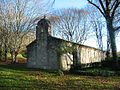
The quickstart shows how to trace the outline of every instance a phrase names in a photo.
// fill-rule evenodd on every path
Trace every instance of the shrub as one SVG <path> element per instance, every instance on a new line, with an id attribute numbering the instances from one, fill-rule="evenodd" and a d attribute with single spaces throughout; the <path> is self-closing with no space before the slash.
<path id="1" fill-rule="evenodd" d="M 27 58 L 27 51 L 24 50 L 20 52 L 23 57 L 26 58 Z"/>

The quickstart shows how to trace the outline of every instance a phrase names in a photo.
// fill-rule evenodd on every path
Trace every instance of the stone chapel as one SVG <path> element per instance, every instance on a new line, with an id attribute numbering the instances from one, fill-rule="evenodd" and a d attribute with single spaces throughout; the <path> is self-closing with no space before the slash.
<path id="1" fill-rule="evenodd" d="M 61 39 L 51 36 L 51 26 L 50 21 L 45 18 L 43 18 L 37 23 L 36 30 L 36 40 L 35 40 L 27 46 L 27 67 L 32 68 L 36 68 L 52 70 L 60 70 L 58 69 L 64 70 L 68 70 L 70 69 L 72 65 L 80 65 L 78 66 L 85 65 L 90 65 L 91 63 L 100 62 L 105 59 L 105 55 L 104 52 L 98 49 L 91 47 L 75 43 Z M 76 49 L 75 53 L 70 53 L 70 50 L 72 47 L 73 44 L 76 48 L 75 51 Z M 63 50 L 65 46 L 66 49 L 66 45 L 70 47 L 70 48 L 67 49 L 68 51 Z"/>

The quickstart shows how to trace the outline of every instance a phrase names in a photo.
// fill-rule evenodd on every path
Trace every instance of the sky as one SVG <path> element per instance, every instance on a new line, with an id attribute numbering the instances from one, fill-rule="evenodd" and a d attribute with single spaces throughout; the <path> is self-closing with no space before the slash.
<path id="1" fill-rule="evenodd" d="M 55 0 L 55 2 L 53 8 L 55 9 L 68 8 L 81 8 L 79 9 L 84 8 L 85 8 L 85 7 L 87 4 L 88 3 L 87 0 Z M 97 49 L 97 44 L 95 39 L 90 37 L 91 38 L 87 40 L 84 44 L 88 46 L 96 47 Z M 119 47 L 120 43 L 120 38 L 119 40 L 120 37 L 118 37 L 116 38 L 117 42 L 116 44 L 117 46 L 117 51 L 120 51 L 120 45 Z M 106 38 L 104 41 L 104 44 L 106 44 Z M 120 36 L 120 35 L 119 34 L 119 36 Z"/>
<path id="2" fill-rule="evenodd" d="M 55 9 L 66 8 L 72 7 L 75 8 L 81 8 L 85 7 L 86 3 L 87 5 L 87 0 L 56 0 L 54 6 Z"/>
<path id="3" fill-rule="evenodd" d="M 80 8 L 80 9 L 85 7 L 87 3 L 87 0 L 55 0 L 55 2 L 53 8 L 55 9 L 68 8 Z M 95 39 L 90 38 L 90 39 L 85 42 L 84 44 L 89 46 L 96 47 L 97 49 L 97 45 Z M 89 43 L 89 44 L 88 45 L 88 43 Z"/>

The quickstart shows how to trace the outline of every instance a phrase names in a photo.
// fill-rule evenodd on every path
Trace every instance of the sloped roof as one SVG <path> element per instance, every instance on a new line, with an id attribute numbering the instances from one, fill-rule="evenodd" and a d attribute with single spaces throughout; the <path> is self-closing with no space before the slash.
<path id="1" fill-rule="evenodd" d="M 26 46 L 27 48 L 32 46 L 37 43 L 36 42 L 36 40 L 37 42 L 36 38 L 35 40 L 31 42 L 31 43 Z"/>
<path id="2" fill-rule="evenodd" d="M 97 50 L 100 50 L 100 49 L 93 47 L 81 44 L 73 42 L 59 38 L 51 36 L 53 39 L 56 39 L 64 42 L 73 43 L 73 44 L 85 47 L 90 48 Z M 101 50 L 101 51 L 102 51 L 103 50 Z"/>
<path id="3" fill-rule="evenodd" d="M 90 48 L 97 50 L 103 51 L 97 48 L 85 45 L 73 42 L 59 38 L 51 36 L 48 37 L 54 39 L 55 39 L 59 41 L 64 42 L 72 43 L 76 45 L 85 47 Z M 36 39 L 28 45 L 26 46 L 29 47 L 30 47 L 34 45 L 34 43 L 35 45 L 37 40 Z"/>

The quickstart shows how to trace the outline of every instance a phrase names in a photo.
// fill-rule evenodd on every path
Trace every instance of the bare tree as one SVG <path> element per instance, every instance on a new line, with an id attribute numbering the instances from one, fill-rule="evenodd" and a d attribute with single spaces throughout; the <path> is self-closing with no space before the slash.
<path id="1" fill-rule="evenodd" d="M 86 8 L 89 13 L 89 20 L 90 24 L 92 27 L 92 31 L 95 35 L 98 46 L 101 50 L 103 50 L 104 44 L 103 43 L 103 39 L 106 35 L 106 33 L 104 29 L 106 28 L 105 25 L 107 23 L 105 23 L 103 18 L 100 14 L 94 7 L 90 6 L 89 6 Z"/>
<path id="2" fill-rule="evenodd" d="M 55 36 L 63 39 L 68 41 L 80 44 L 83 44 L 89 36 L 90 34 L 90 24 L 87 23 L 89 23 L 87 18 L 88 12 L 82 9 L 78 9 L 71 8 L 67 9 L 63 9 L 55 11 L 50 19 L 53 26 L 53 36 Z M 76 54 L 77 56 L 77 50 L 76 45 L 71 43 L 70 45 L 67 41 L 62 47 L 63 48 L 64 48 L 63 52 L 69 52 L 67 53 L 66 53 L 68 57 L 72 60 L 73 60 L 73 63 L 76 64 L 77 60 Z M 72 59 L 70 55 L 71 55 L 72 53 L 73 57 Z"/>
<path id="3" fill-rule="evenodd" d="M 119 24 L 120 25 L 119 23 L 118 25 L 119 21 L 118 23 L 119 19 L 117 18 L 120 17 L 120 11 L 119 13 L 120 5 L 120 0 L 101 0 L 95 1 L 91 0 L 87 0 L 90 4 L 94 6 L 98 9 L 105 19 L 106 21 L 107 28 L 109 35 L 111 47 L 113 59 L 115 62 L 115 66 L 118 66 L 117 53 L 115 39 L 115 32 L 119 30 L 120 28 Z M 118 24 L 115 24 L 116 23 Z"/>
<path id="4" fill-rule="evenodd" d="M 40 17 L 41 16 L 47 13 L 48 13 L 48 7 L 44 2 L 44 0 L 38 0 L 40 1 L 36 0 L 4 0 L 0 2 L 0 14 L 1 16 L 4 29 L 4 32 L 6 32 L 4 37 L 5 45 L 6 49 L 5 50 L 7 54 L 7 51 L 10 51 L 13 61 L 17 62 L 16 61 L 16 58 L 21 47 L 23 40 L 23 38 L 29 31 L 34 29 L 37 19 L 38 21 Z"/>
<path id="5" fill-rule="evenodd" d="M 91 30 L 87 28 L 90 27 L 88 23 L 87 15 L 88 15 L 87 11 L 80 9 L 81 10 L 77 9 L 72 9 L 74 8 L 70 9 L 70 8 L 68 9 L 63 9 L 55 11 L 53 15 L 52 22 L 51 20 L 53 27 L 53 32 L 54 36 L 59 37 L 66 40 L 81 44 L 83 44 L 89 35 L 90 31 Z"/>
<path id="6" fill-rule="evenodd" d="M 8 36 L 9 38 L 8 34 L 9 32 L 7 28 L 6 29 L 7 25 L 5 21 L 5 19 L 4 21 L 1 14 L 1 25 L 0 23 L 1 29 L 0 33 L 1 41 L 1 50 L 3 51 L 4 51 L 4 55 L 5 61 L 7 61 L 7 57 L 8 45 Z M 4 22 L 5 22 L 5 23 L 4 24 Z M 2 50 L 2 49 L 3 49 L 3 50 Z"/>

